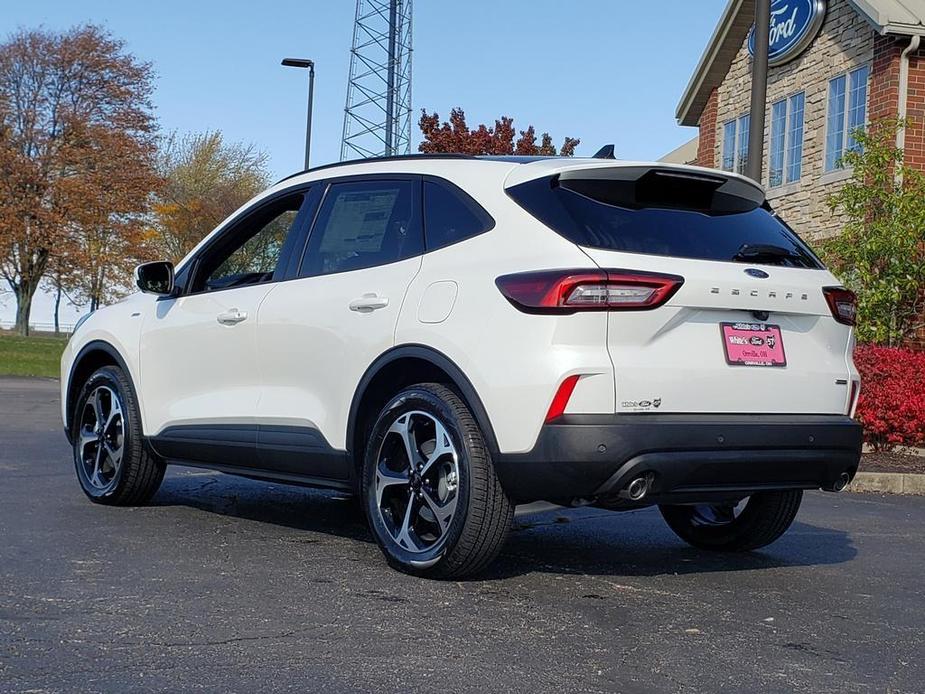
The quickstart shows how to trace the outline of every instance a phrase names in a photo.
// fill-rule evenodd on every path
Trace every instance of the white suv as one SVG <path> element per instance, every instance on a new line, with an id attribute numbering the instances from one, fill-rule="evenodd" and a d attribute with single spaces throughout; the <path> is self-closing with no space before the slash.
<path id="1" fill-rule="evenodd" d="M 805 489 L 841 490 L 858 467 L 862 433 L 851 417 L 860 382 L 852 360 L 855 301 L 792 230 L 771 211 L 759 186 L 735 174 L 691 167 L 608 160 L 424 155 L 331 165 L 286 178 L 236 212 L 179 264 L 149 263 L 136 269 L 139 293 L 90 315 L 77 329 L 62 359 L 62 411 L 82 490 L 96 502 L 118 505 L 143 503 L 158 489 L 167 463 L 201 466 L 253 478 L 354 491 L 361 496 L 374 535 L 391 565 L 419 575 L 450 577 L 476 572 L 493 560 L 504 540 L 516 504 L 538 500 L 622 510 L 657 504 L 674 532 L 691 544 L 711 549 L 750 550 L 774 541 L 791 525 Z"/>

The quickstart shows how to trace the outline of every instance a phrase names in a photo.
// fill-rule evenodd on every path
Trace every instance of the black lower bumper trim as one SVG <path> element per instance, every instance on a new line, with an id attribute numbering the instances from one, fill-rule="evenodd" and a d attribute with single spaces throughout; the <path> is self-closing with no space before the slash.
<path id="1" fill-rule="evenodd" d="M 848 417 L 837 415 L 616 414 L 612 415 L 567 415 L 543 427 L 533 451 L 521 454 L 501 454 L 495 464 L 506 493 L 519 502 L 542 500 L 604 499 L 616 496 L 634 478 L 647 474 L 652 481 L 645 503 L 694 501 L 722 496 L 744 496 L 761 490 L 797 488 L 834 488 L 846 472 L 852 478 L 858 467 L 862 442 L 861 427 Z"/>

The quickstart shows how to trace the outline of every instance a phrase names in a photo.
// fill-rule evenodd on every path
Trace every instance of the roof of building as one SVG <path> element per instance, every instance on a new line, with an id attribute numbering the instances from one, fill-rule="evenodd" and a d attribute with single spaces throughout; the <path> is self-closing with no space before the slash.
<path id="1" fill-rule="evenodd" d="M 693 164 L 697 159 L 699 140 L 699 135 L 698 135 L 662 157 L 657 161 L 666 163 Z"/>
<path id="2" fill-rule="evenodd" d="M 712 90 L 722 82 L 753 23 L 755 5 L 754 0 L 729 0 L 677 107 L 676 117 L 680 125 L 696 126 Z M 925 0 L 848 0 L 879 34 L 925 35 Z"/>
<path id="3" fill-rule="evenodd" d="M 851 0 L 852 4 L 866 17 L 881 34 L 921 35 L 925 34 L 925 0 Z"/>

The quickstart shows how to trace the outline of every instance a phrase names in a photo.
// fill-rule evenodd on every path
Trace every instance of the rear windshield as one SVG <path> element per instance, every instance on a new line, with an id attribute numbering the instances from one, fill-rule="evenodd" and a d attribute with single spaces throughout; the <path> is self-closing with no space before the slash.
<path id="1" fill-rule="evenodd" d="M 569 179 L 560 183 L 556 177 L 531 181 L 508 189 L 508 194 L 531 214 L 563 236 L 581 246 L 632 253 L 721 261 L 727 261 L 818 269 L 823 265 L 796 233 L 766 207 L 754 204 L 711 204 L 702 200 L 699 191 L 674 184 L 669 189 L 653 191 L 652 186 L 634 186 L 623 181 Z"/>

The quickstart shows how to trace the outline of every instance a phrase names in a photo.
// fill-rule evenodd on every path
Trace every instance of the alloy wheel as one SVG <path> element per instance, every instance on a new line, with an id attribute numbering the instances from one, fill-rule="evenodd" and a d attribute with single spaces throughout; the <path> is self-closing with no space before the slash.
<path id="1" fill-rule="evenodd" d="M 78 436 L 76 445 L 78 461 L 81 465 L 87 481 L 94 491 L 105 492 L 112 488 L 117 481 L 123 458 L 125 438 L 124 408 L 117 392 L 110 387 L 101 385 L 95 388 L 86 400 L 80 416 Z"/>
<path id="2" fill-rule="evenodd" d="M 691 523 L 696 526 L 705 527 L 715 527 L 728 525 L 734 522 L 744 508 L 742 501 L 737 503 L 719 504 L 702 504 L 694 506 L 691 518 Z"/>
<path id="3" fill-rule="evenodd" d="M 459 501 L 459 456 L 445 426 L 434 415 L 421 411 L 411 411 L 400 414 L 390 426 L 380 446 L 376 461 L 375 488 L 375 506 L 385 527 L 393 540 L 407 552 L 417 553 L 433 550 L 445 541 Z"/>

